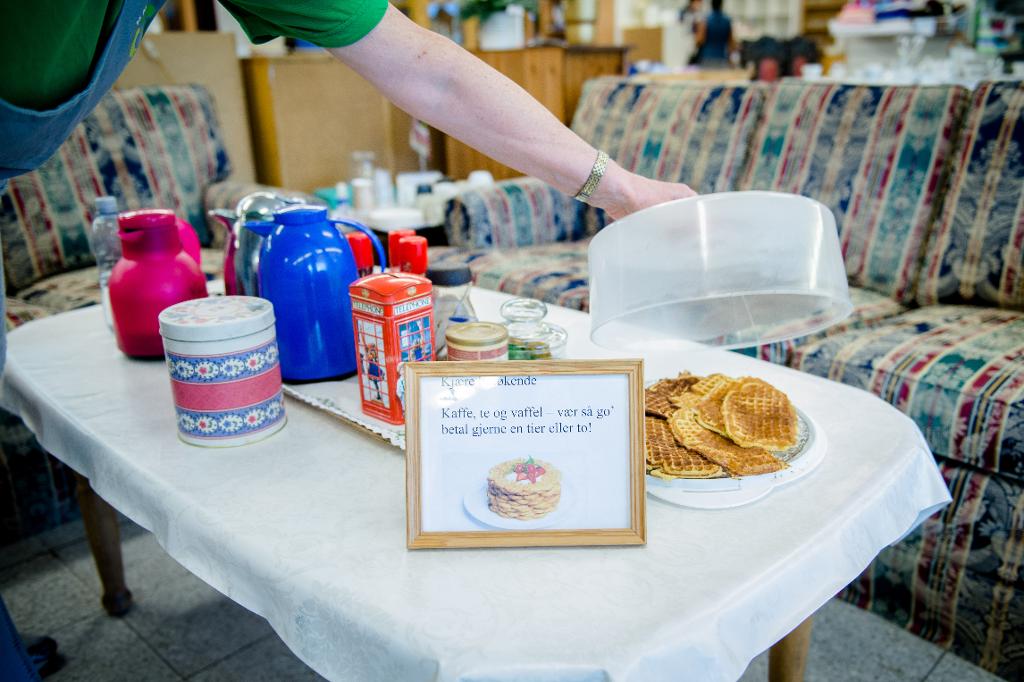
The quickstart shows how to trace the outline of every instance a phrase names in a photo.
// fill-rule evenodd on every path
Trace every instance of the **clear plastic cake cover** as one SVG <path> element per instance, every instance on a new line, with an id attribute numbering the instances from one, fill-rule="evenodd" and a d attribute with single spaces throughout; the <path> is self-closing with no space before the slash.
<path id="1" fill-rule="evenodd" d="M 794 338 L 827 328 L 847 317 L 852 310 L 834 216 L 824 204 L 801 196 L 770 192 L 734 192 L 704 195 L 661 204 L 633 214 L 606 227 L 594 237 L 589 248 L 591 338 L 598 345 L 619 350 L 641 352 L 692 350 L 694 342 L 722 348 L 738 348 Z"/>

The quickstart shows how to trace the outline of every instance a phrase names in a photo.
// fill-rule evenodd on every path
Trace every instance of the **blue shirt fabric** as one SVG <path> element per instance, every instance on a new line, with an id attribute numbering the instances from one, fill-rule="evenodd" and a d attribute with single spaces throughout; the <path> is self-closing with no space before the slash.
<path id="1" fill-rule="evenodd" d="M 706 28 L 704 45 L 701 50 L 701 61 L 719 61 L 728 60 L 728 50 L 732 32 L 731 25 L 731 19 L 723 13 L 713 11 L 707 15 L 705 24 Z"/>

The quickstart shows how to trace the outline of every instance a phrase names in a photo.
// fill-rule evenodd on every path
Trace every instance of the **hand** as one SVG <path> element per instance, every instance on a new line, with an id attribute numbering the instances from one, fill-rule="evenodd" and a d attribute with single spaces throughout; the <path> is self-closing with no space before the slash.
<path id="1" fill-rule="evenodd" d="M 696 196 L 696 192 L 685 184 L 665 182 L 651 179 L 626 171 L 611 161 L 604 177 L 588 203 L 604 209 L 613 219 L 617 220 L 638 210 L 669 201 Z"/>

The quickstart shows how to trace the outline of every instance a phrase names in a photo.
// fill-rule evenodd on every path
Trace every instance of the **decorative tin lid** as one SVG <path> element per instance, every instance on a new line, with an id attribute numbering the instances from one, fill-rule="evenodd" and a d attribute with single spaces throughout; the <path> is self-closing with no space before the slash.
<path id="1" fill-rule="evenodd" d="M 350 285 L 350 295 L 384 303 L 390 303 L 411 297 L 430 293 L 432 286 L 429 280 L 424 277 L 407 273 L 381 273 L 367 276 L 357 280 Z"/>
<path id="2" fill-rule="evenodd" d="M 159 315 L 160 332 L 163 337 L 180 341 L 215 341 L 241 337 L 264 330 L 273 325 L 275 320 L 273 307 L 269 300 L 246 296 L 218 296 L 185 301 L 166 308 Z"/>
<path id="3" fill-rule="evenodd" d="M 447 343 L 465 347 L 472 347 L 489 346 L 508 342 L 508 331 L 503 325 L 489 322 L 467 322 L 448 325 L 445 336 Z"/>

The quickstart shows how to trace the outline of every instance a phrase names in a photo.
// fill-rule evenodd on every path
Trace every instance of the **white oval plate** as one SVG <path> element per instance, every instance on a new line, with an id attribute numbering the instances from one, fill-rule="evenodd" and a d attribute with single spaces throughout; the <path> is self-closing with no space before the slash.
<path id="1" fill-rule="evenodd" d="M 822 462 L 827 448 L 827 442 L 824 434 L 807 414 L 797 408 L 798 417 L 801 422 L 801 431 L 806 427 L 806 440 L 780 457 L 790 465 L 787 469 L 768 474 L 735 478 L 703 479 L 675 479 L 670 481 L 647 475 L 647 493 L 651 496 L 679 506 L 702 509 L 723 509 L 736 507 L 751 503 L 769 494 L 773 489 L 793 482 L 808 474 Z"/>
<path id="2" fill-rule="evenodd" d="M 555 510 L 541 518 L 523 521 L 500 516 L 489 509 L 486 484 L 465 494 L 463 501 L 464 508 L 468 515 L 477 522 L 488 527 L 509 530 L 531 530 L 548 528 L 561 522 L 570 512 L 575 500 L 572 488 L 563 481 L 559 503 Z"/>

